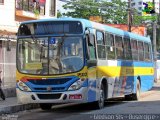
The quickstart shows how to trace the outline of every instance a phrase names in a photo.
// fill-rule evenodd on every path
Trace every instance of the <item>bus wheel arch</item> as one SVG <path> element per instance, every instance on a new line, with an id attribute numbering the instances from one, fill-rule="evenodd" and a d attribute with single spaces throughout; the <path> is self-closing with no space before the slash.
<path id="1" fill-rule="evenodd" d="M 103 84 L 104 89 L 105 99 L 109 98 L 108 97 L 108 83 L 107 78 L 103 78 L 100 84 Z"/>
<path id="2" fill-rule="evenodd" d="M 135 89 L 135 93 L 129 94 L 130 95 L 125 95 L 125 99 L 130 101 L 131 100 L 138 100 L 136 101 L 140 100 L 141 86 L 141 77 L 139 76 L 137 76 L 136 81 L 135 80 L 133 84 L 135 84 Z M 137 83 L 135 83 L 135 82 L 136 82 Z"/>

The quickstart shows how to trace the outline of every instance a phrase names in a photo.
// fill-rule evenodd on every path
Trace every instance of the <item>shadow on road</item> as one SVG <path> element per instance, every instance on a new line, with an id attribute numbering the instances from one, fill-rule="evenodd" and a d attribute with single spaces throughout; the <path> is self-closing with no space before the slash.
<path id="1" fill-rule="evenodd" d="M 62 113 L 76 113 L 74 114 L 82 112 L 87 112 L 91 111 L 96 110 L 96 108 L 95 103 L 85 103 L 83 104 L 69 104 L 57 105 L 53 106 L 51 111 L 46 111 L 47 112 Z M 117 98 L 115 99 L 107 100 L 105 103 L 105 108 L 109 107 L 113 107 L 113 106 L 126 103 L 126 101 L 124 101 L 124 98 Z M 44 112 L 45 112 L 45 111 L 41 111 Z"/>

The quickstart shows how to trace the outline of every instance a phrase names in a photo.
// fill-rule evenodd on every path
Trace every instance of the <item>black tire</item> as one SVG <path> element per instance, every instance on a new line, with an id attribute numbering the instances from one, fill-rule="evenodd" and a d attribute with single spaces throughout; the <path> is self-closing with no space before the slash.
<path id="1" fill-rule="evenodd" d="M 139 80 L 137 80 L 136 88 L 136 92 L 137 93 L 133 94 L 133 100 L 138 100 L 136 101 L 140 100 L 141 90 L 141 85 Z"/>
<path id="2" fill-rule="evenodd" d="M 131 101 L 133 98 L 132 94 L 128 95 L 125 95 L 125 100 L 127 101 Z"/>
<path id="3" fill-rule="evenodd" d="M 44 110 L 51 110 L 52 106 L 52 104 L 42 103 L 40 104 L 39 104 L 41 109 Z"/>
<path id="4" fill-rule="evenodd" d="M 95 103 L 96 107 L 96 109 L 100 109 L 104 108 L 105 99 L 104 86 L 105 85 L 101 84 L 100 95 L 99 100 Z"/>
<path id="5" fill-rule="evenodd" d="M 5 100 L 5 95 L 2 90 L 0 91 L 1 93 L 0 92 L 2 100 Z"/>

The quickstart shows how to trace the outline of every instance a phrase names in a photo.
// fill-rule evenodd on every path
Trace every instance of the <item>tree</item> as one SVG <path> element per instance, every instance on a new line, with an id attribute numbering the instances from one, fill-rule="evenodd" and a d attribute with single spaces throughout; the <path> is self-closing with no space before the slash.
<path id="1" fill-rule="evenodd" d="M 62 17 L 63 16 L 61 12 L 58 10 L 57 13 L 57 18 Z"/>
<path id="2" fill-rule="evenodd" d="M 74 0 L 70 0 L 68 3 L 63 6 L 65 8 L 63 9 L 69 10 L 68 12 L 63 14 L 65 16 L 77 18 L 82 18 L 89 19 L 90 16 L 96 16 L 100 15 L 100 12 L 98 8 L 97 10 L 98 3 L 93 2 L 93 0 L 80 0 L 76 1 Z"/>
<path id="3" fill-rule="evenodd" d="M 121 24 L 126 24 L 128 16 L 127 18 L 128 10 L 127 12 L 128 6 L 127 2 L 119 0 L 112 0 L 111 2 L 105 1 L 97 2 L 93 2 L 93 0 L 70 0 L 70 2 L 66 3 L 63 7 L 65 8 L 63 9 L 69 10 L 68 12 L 63 14 L 65 16 L 77 18 L 82 18 L 89 19 L 91 15 L 92 16 L 101 16 L 102 18 L 102 22 L 104 23 Z M 136 17 L 134 17 L 133 16 L 134 22 L 132 23 L 136 24 L 139 24 L 141 21 L 140 17 L 138 17 L 137 13 L 134 9 L 134 15 L 136 15 Z"/>

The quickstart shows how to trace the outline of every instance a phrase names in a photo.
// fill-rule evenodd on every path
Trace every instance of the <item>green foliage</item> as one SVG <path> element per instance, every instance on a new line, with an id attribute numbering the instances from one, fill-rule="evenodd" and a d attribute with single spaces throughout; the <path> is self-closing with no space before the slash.
<path id="1" fill-rule="evenodd" d="M 63 9 L 69 10 L 69 12 L 62 14 L 65 16 L 77 18 L 82 18 L 89 19 L 90 16 L 95 16 L 100 15 L 100 12 L 98 8 L 97 10 L 98 3 L 94 3 L 93 0 L 81 0 L 77 1 L 73 0 L 69 0 L 71 1 L 69 2 L 63 6 L 65 8 Z M 91 7 L 91 6 L 95 6 L 96 7 Z"/>
<path id="2" fill-rule="evenodd" d="M 58 18 L 63 16 L 61 12 L 59 11 L 57 11 L 57 18 Z"/>
<path id="3" fill-rule="evenodd" d="M 104 2 L 101 4 L 103 7 L 102 11 L 103 15 L 104 22 L 107 23 L 122 24 L 126 24 L 127 22 L 127 3 L 125 1 L 123 2 L 120 0 L 112 0 L 112 2 Z"/>
<path id="4" fill-rule="evenodd" d="M 127 8 L 128 6 L 127 2 L 119 0 L 112 0 L 112 2 L 104 1 L 97 3 L 98 2 L 93 2 L 93 0 L 69 0 L 71 1 L 67 3 L 63 6 L 65 10 L 70 10 L 66 13 L 63 13 L 64 16 L 72 17 L 77 18 L 82 18 L 89 19 L 91 15 L 92 16 L 101 16 L 102 18 L 102 22 L 104 23 L 121 24 L 126 24 L 127 22 L 127 18 L 128 18 L 127 14 L 128 14 Z M 134 24 L 139 24 L 141 22 L 141 18 L 136 14 L 138 16 L 134 17 L 133 16 L 134 22 Z M 134 12 L 135 14 L 135 11 Z"/>

